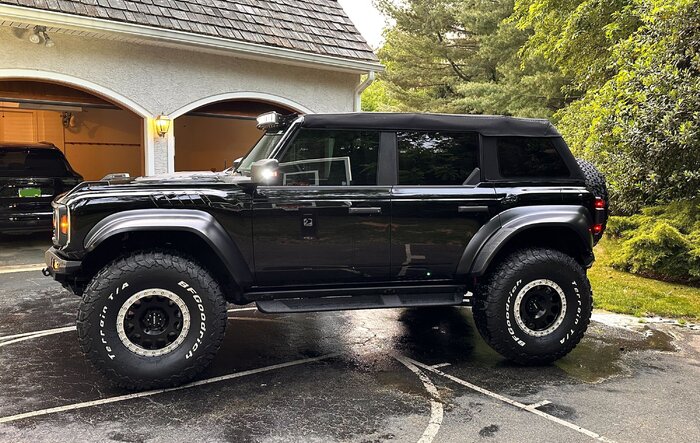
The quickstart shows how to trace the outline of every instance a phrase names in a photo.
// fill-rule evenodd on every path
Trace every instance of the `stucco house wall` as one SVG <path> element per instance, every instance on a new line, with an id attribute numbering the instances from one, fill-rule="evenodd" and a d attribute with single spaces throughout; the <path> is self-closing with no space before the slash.
<path id="1" fill-rule="evenodd" d="M 186 48 L 177 48 L 164 45 L 138 43 L 63 34 L 54 34 L 55 47 L 32 44 L 27 37 L 29 30 L 0 26 L 0 79 L 33 78 L 39 80 L 57 81 L 68 80 L 75 86 L 96 92 L 144 117 L 146 138 L 145 143 L 147 173 L 166 173 L 174 170 L 174 138 L 170 135 L 162 138 L 153 133 L 152 119 L 161 114 L 176 117 L 200 105 L 218 100 L 222 97 L 253 98 L 265 98 L 305 112 L 344 112 L 353 110 L 356 88 L 360 78 L 357 74 L 239 58 L 231 55 Z"/>
<path id="2" fill-rule="evenodd" d="M 191 103 L 204 98 L 232 92 L 259 92 L 286 98 L 316 112 L 351 111 L 354 103 L 354 90 L 359 80 L 359 75 L 264 62 L 186 49 L 179 49 L 161 46 L 79 37 L 63 34 L 52 36 L 56 44 L 52 49 L 30 43 L 24 35 L 30 31 L 10 28 L 0 28 L 0 69 L 17 68 L 61 73 L 98 84 L 129 98 L 153 114 L 165 113 L 172 114 Z"/>

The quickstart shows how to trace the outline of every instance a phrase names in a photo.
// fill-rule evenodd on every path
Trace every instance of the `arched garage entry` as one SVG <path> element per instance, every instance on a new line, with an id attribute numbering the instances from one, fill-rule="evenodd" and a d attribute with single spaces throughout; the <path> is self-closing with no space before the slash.
<path id="1" fill-rule="evenodd" d="M 146 170 L 144 145 L 146 126 L 144 117 L 118 104 L 102 95 L 95 94 L 87 88 L 83 88 L 51 79 L 44 79 L 38 74 L 34 77 L 21 76 L 4 78 L 0 71 L 0 142 L 21 142 L 25 143 L 50 142 L 63 151 L 74 169 L 87 180 L 97 180 L 110 173 L 127 172 L 134 176 L 144 175 Z"/>
<path id="2" fill-rule="evenodd" d="M 175 139 L 174 158 L 175 171 L 221 171 L 230 166 L 234 160 L 245 155 L 263 134 L 256 128 L 256 117 L 266 112 L 274 111 L 284 114 L 309 112 L 309 110 L 300 105 L 282 99 L 269 97 L 259 98 L 244 97 L 236 93 L 227 99 L 223 96 L 217 97 L 190 106 L 188 110 L 181 110 L 174 120 L 174 135 Z"/>

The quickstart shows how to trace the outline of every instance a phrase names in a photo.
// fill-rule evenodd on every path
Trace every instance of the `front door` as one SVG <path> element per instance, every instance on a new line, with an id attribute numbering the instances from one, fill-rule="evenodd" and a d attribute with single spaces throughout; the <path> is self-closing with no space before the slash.
<path id="1" fill-rule="evenodd" d="M 395 278 L 405 280 L 437 280 L 452 279 L 468 243 L 481 226 L 488 221 L 497 210 L 494 187 L 480 185 L 479 152 L 479 137 L 477 133 L 429 132 L 398 132 L 397 141 L 399 162 L 398 181 L 392 192 L 392 204 L 391 275 Z"/>
<path id="2" fill-rule="evenodd" d="M 363 282 L 386 279 L 389 273 L 390 186 L 379 185 L 377 180 L 381 137 L 378 131 L 352 131 L 301 129 L 296 137 L 279 158 L 282 186 L 259 186 L 254 199 L 253 215 L 255 271 L 258 286 L 280 286 L 353 282 Z"/>

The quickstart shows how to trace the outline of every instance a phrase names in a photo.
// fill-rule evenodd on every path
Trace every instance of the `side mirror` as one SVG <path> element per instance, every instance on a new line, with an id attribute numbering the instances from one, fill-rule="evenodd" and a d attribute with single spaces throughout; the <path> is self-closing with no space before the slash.
<path id="1" fill-rule="evenodd" d="M 251 180 L 254 185 L 278 185 L 280 181 L 279 161 L 275 159 L 263 159 L 252 164 L 251 169 Z"/>
<path id="2" fill-rule="evenodd" d="M 242 162 L 243 160 L 243 158 L 242 157 L 233 161 L 233 162 L 232 166 L 234 171 L 236 171 Z"/>

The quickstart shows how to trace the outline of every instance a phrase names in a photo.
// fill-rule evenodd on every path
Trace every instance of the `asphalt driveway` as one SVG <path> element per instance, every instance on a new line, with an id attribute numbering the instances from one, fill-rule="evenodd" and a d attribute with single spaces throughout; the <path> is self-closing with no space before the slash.
<path id="1" fill-rule="evenodd" d="M 10 258 L 0 266 L 0 441 L 126 441 L 130 442 L 191 441 L 342 441 L 365 442 L 383 441 L 458 442 L 487 440 L 496 441 L 700 441 L 700 413 L 696 405 L 700 394 L 700 333 L 665 325 L 640 325 L 625 329 L 594 322 L 582 344 L 569 356 L 552 366 L 529 368 L 512 365 L 490 350 L 476 333 L 468 308 L 366 311 L 276 316 L 263 315 L 251 307 L 231 307 L 226 339 L 212 367 L 193 384 L 179 388 L 134 394 L 116 389 L 92 369 L 79 352 L 73 321 L 79 300 L 29 266 L 42 248 L 27 248 L 19 255 L 24 264 Z M 0 259 L 5 260 L 8 249 L 3 243 Z"/>

